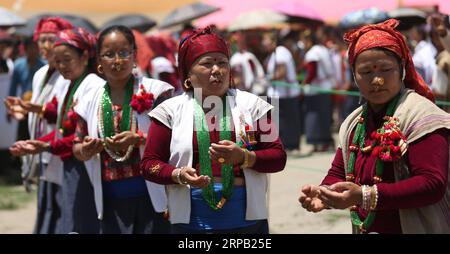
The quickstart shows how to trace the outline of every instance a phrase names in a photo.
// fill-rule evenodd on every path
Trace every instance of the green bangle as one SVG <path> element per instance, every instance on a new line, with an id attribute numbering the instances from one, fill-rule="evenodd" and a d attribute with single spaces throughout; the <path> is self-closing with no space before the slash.
<path id="1" fill-rule="evenodd" d="M 46 143 L 48 144 L 47 151 L 47 152 L 51 153 L 51 142 Z"/>

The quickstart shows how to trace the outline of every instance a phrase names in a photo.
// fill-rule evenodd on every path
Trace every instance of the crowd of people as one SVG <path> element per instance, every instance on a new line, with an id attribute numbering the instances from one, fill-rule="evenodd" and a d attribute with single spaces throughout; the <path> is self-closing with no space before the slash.
<path id="1" fill-rule="evenodd" d="M 0 82 L 9 88 L 5 100 L 4 123 L 18 133 L 2 133 L 3 157 L 8 158 L 6 151 L 20 159 L 25 186 L 38 180 L 38 210 L 34 232 L 44 234 L 86 233 L 90 234 L 237 233 L 268 234 L 268 175 L 284 170 L 288 156 L 305 154 L 300 145 L 303 134 L 313 149 L 306 154 L 337 150 L 329 172 L 320 185 L 306 185 L 301 188 L 299 202 L 308 211 L 317 212 L 327 209 L 350 209 L 354 233 L 450 233 L 450 205 L 448 131 L 450 127 L 449 107 L 436 107 L 435 99 L 450 101 L 450 28 L 447 15 L 431 14 L 426 25 L 416 26 L 403 34 L 397 30 L 397 19 L 369 25 L 344 33 L 328 26 L 299 30 L 221 32 L 214 27 L 186 30 L 174 37 L 162 33 L 146 37 L 139 32 L 120 25 L 108 27 L 94 35 L 60 17 L 42 18 L 37 26 L 33 38 L 24 38 L 21 45 L 24 56 L 12 61 L 12 36 L 0 31 Z M 331 90 L 360 91 L 360 97 L 329 94 Z M 333 126 L 341 126 L 337 140 L 332 139 Z"/>

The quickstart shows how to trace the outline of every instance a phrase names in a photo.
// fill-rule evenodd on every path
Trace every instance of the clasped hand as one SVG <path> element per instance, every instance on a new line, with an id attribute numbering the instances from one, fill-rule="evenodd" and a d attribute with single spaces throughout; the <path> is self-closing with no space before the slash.
<path id="1" fill-rule="evenodd" d="M 81 144 L 81 152 L 82 156 L 87 156 L 85 157 L 90 158 L 94 155 L 101 152 L 103 149 L 104 148 L 103 143 L 101 140 L 101 139 L 89 137 L 90 136 L 85 136 L 82 143 Z"/>
<path id="2" fill-rule="evenodd" d="M 362 197 L 361 187 L 351 182 L 339 182 L 329 186 L 325 186 L 307 185 L 303 186 L 300 193 L 299 202 L 301 203 L 302 207 L 311 212 L 319 212 L 327 208 L 345 209 L 350 207 L 354 205 L 360 205 Z"/>
<path id="3" fill-rule="evenodd" d="M 117 152 L 121 152 L 127 150 L 129 146 L 134 145 L 139 142 L 140 136 L 136 133 L 129 131 L 125 131 L 120 133 L 109 138 L 105 138 L 105 142 L 107 147 L 113 151 Z"/>
<path id="4" fill-rule="evenodd" d="M 235 143 L 231 141 L 227 140 L 223 140 L 218 143 L 214 143 L 209 147 L 209 151 L 208 152 L 211 159 L 211 160 L 215 160 L 219 162 L 220 163 L 224 163 L 234 165 L 238 165 L 243 163 L 245 154 L 243 150 Z M 218 159 L 223 159 L 223 162 L 222 162 Z"/>

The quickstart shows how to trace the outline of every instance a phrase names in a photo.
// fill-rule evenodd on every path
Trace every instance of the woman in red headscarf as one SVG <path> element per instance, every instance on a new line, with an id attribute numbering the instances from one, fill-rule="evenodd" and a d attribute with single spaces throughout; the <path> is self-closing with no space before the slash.
<path id="1" fill-rule="evenodd" d="M 69 81 L 64 79 L 57 70 L 53 56 L 53 45 L 55 41 L 57 33 L 62 30 L 72 28 L 72 25 L 67 21 L 58 17 L 51 17 L 41 19 L 36 27 L 33 39 L 37 42 L 41 57 L 47 60 L 48 64 L 39 69 L 33 77 L 32 86 L 32 97 L 30 101 L 25 101 L 16 97 L 8 97 L 6 101 L 7 106 L 17 120 L 24 119 L 28 113 L 28 126 L 31 140 L 45 135 L 53 131 L 56 120 L 57 112 L 57 103 L 53 98 L 58 97 L 65 88 L 69 86 Z M 62 168 L 54 164 L 61 161 L 57 157 L 45 152 L 41 154 L 22 156 L 22 174 L 25 184 L 30 184 L 37 175 L 39 179 L 38 194 L 38 206 L 34 233 L 43 234 L 51 234 L 60 232 L 61 226 L 61 210 L 60 191 Z M 22 148 L 27 147 L 27 142 L 23 141 L 18 141 L 9 149 L 13 154 L 17 155 Z"/>
<path id="2" fill-rule="evenodd" d="M 450 115 L 438 108 L 433 102 L 433 96 L 422 79 L 415 70 L 410 54 L 403 37 L 395 28 L 399 22 L 392 19 L 383 23 L 364 26 L 357 30 L 347 33 L 344 38 L 349 44 L 349 59 L 357 86 L 366 102 L 346 118 L 339 131 L 340 146 L 336 154 L 330 170 L 320 186 L 309 185 L 303 186 L 299 200 L 304 208 L 315 213 L 328 208 L 346 209 L 350 208 L 354 233 L 376 232 L 383 233 L 450 233 L 450 195 L 448 172 L 449 161 L 448 131 L 450 127 Z"/>
<path id="3" fill-rule="evenodd" d="M 163 102 L 149 114 L 152 119 L 144 155 L 141 164 L 141 169 L 148 180 L 165 185 L 168 197 L 168 209 L 173 233 L 269 233 L 267 220 L 268 210 L 266 202 L 268 174 L 283 170 L 286 160 L 286 154 L 274 127 L 267 118 L 273 107 L 265 101 L 252 94 L 233 89 L 230 84 L 229 48 L 225 41 L 209 28 L 193 32 L 180 42 L 178 54 L 180 78 L 183 82 L 184 93 Z"/>
<path id="4" fill-rule="evenodd" d="M 62 220 L 60 233 L 68 233 L 72 232 L 83 233 L 99 233 L 99 227 L 95 209 L 94 196 L 87 172 L 83 162 L 76 159 L 73 154 L 72 150 L 75 134 L 75 129 L 78 115 L 73 111 L 73 107 L 87 90 L 96 90 L 103 86 L 105 81 L 93 73 L 95 61 L 95 38 L 82 28 L 64 29 L 57 33 L 52 51 L 56 69 L 65 79 L 70 81 L 70 85 L 65 87 L 60 95 L 54 97 L 53 101 L 58 101 L 61 105 L 57 107 L 56 124 L 57 128 L 50 133 L 34 140 L 20 141 L 27 142 L 25 146 L 14 152 L 20 155 L 47 152 L 59 157 L 63 162 L 54 168 L 63 168 L 61 180 L 62 199 L 61 216 Z"/>

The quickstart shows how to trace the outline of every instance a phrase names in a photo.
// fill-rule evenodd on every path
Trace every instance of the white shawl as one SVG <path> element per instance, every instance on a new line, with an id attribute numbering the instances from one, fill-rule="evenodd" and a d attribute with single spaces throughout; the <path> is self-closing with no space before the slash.
<path id="1" fill-rule="evenodd" d="M 58 111 L 59 113 L 62 103 L 60 98 L 64 98 L 65 93 L 70 85 L 70 80 L 64 79 L 60 73 L 56 71 L 53 72 L 45 85 L 44 82 L 50 65 L 45 65 L 38 70 L 33 77 L 32 88 L 32 97 L 31 102 L 42 105 L 51 101 L 55 96 L 58 100 Z M 62 161 L 58 156 L 54 156 L 50 153 L 44 151 L 42 154 L 42 163 L 49 164 L 43 170 L 41 178 L 43 180 L 58 184 L 61 184 L 62 178 Z M 29 113 L 28 118 L 28 122 L 30 133 L 30 139 L 34 139 L 39 138 L 35 136 L 37 128 L 42 129 L 42 135 L 46 135 L 57 127 L 53 124 L 49 124 L 44 120 L 40 120 L 36 113 Z M 33 163 L 37 163 L 38 155 L 25 156 L 24 166 L 29 165 L 31 169 L 34 167 Z"/>
<path id="2" fill-rule="evenodd" d="M 83 94 L 83 98 L 88 98 L 87 100 L 79 101 L 75 108 L 76 113 L 80 115 L 87 123 L 88 127 L 88 135 L 94 138 L 99 138 L 98 131 L 98 111 L 100 104 L 100 100 L 104 91 L 103 85 L 100 89 L 87 91 Z M 89 176 L 94 188 L 94 191 L 96 207 L 99 219 L 103 219 L 103 195 L 102 190 L 101 167 L 100 155 L 98 153 L 85 163 Z M 155 211 L 162 212 L 167 208 L 166 194 L 163 186 L 161 185 L 146 181 L 147 188 Z M 138 79 L 138 84 L 143 85 L 145 90 L 153 94 L 155 99 L 164 92 L 174 89 L 172 86 L 164 82 L 158 80 L 142 77 Z M 150 119 L 147 115 L 148 111 L 135 115 L 138 129 L 145 133 L 147 132 L 150 125 Z M 144 148 L 141 146 L 140 151 L 142 157 Z M 135 93 L 138 93 L 138 88 L 135 84 Z"/>

